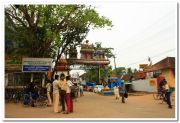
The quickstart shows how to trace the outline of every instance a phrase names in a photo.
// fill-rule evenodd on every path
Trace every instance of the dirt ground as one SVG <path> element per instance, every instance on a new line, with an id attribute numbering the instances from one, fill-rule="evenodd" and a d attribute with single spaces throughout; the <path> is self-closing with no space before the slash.
<path id="1" fill-rule="evenodd" d="M 53 107 L 38 108 L 36 107 L 25 107 L 20 103 L 16 104 L 12 103 L 6 103 L 5 106 L 5 118 L 175 118 L 175 106 L 173 103 L 173 109 L 168 109 L 168 108 L 167 104 L 160 104 L 160 102 L 156 100 L 154 100 L 152 94 L 150 94 L 130 95 L 125 104 L 121 103 L 121 101 L 119 100 L 115 100 L 114 96 L 104 96 L 90 92 L 86 92 L 85 91 L 84 96 L 78 98 L 76 102 L 74 102 L 74 112 L 70 114 L 54 113 L 53 111 Z"/>

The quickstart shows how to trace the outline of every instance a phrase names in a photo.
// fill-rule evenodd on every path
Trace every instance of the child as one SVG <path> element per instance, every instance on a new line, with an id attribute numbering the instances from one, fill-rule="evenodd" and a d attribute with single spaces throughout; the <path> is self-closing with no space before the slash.
<path id="1" fill-rule="evenodd" d="M 114 89 L 115 98 L 116 100 L 119 99 L 120 95 L 119 97 L 119 89 L 115 84 Z"/>

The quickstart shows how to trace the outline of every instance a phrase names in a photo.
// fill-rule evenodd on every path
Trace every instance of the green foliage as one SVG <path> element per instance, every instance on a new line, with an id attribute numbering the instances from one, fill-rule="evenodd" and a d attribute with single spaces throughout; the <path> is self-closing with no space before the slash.
<path id="1" fill-rule="evenodd" d="M 134 73 L 138 72 L 138 71 L 135 67 L 134 72 Z"/>
<path id="2" fill-rule="evenodd" d="M 20 55 L 25 55 L 31 57 L 52 57 L 57 61 L 66 48 L 72 45 L 79 45 L 86 36 L 89 31 L 90 27 L 95 28 L 112 27 L 112 22 L 104 16 L 100 16 L 94 9 L 94 8 L 90 6 L 80 5 L 10 5 L 5 8 L 5 41 L 13 41 L 17 46 L 15 51 L 13 46 L 6 48 L 5 52 L 9 54 L 13 53 Z"/>
<path id="3" fill-rule="evenodd" d="M 126 68 L 124 67 L 118 67 L 117 69 L 116 67 L 116 71 L 114 68 L 113 73 L 116 73 L 117 70 L 117 74 L 121 75 L 126 72 Z"/>
<path id="4" fill-rule="evenodd" d="M 96 84 L 99 80 L 98 79 L 98 69 L 89 69 L 91 70 L 86 70 L 86 77 L 87 81 L 89 81 L 96 82 Z M 102 82 L 105 78 L 106 77 L 107 77 L 112 75 L 112 66 L 108 66 L 107 74 L 105 70 L 103 70 L 105 69 L 101 67 L 100 70 L 100 79 Z"/>
<path id="5" fill-rule="evenodd" d="M 133 73 L 131 68 L 127 68 L 127 74 L 132 74 Z"/>

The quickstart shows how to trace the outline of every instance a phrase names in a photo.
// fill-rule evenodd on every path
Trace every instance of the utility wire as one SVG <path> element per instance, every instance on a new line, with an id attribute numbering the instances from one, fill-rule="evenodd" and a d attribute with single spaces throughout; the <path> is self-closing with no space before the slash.
<path id="1" fill-rule="evenodd" d="M 160 53 L 149 58 L 153 58 L 158 57 L 164 54 L 174 51 L 176 49 L 172 48 L 174 49 L 170 49 Z M 147 59 L 148 58 L 144 58 L 144 59 L 131 63 L 126 66 L 128 66 L 136 64 Z"/>

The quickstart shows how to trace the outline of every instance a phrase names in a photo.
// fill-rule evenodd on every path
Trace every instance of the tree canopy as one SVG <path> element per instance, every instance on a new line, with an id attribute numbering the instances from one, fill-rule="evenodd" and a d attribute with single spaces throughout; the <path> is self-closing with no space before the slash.
<path id="1" fill-rule="evenodd" d="M 5 40 L 7 45 L 10 42 L 15 42 L 12 44 L 16 44 L 16 47 L 9 47 L 12 45 L 8 45 L 6 48 L 5 53 L 16 55 L 20 55 L 30 57 L 38 57 L 42 58 L 45 57 L 49 57 L 53 58 L 55 63 L 55 68 L 57 63 L 64 51 L 68 49 L 69 46 L 76 46 L 80 44 L 86 37 L 88 32 L 89 32 L 90 28 L 95 28 L 112 27 L 112 23 L 107 17 L 101 16 L 96 12 L 95 8 L 91 6 L 81 5 L 74 4 L 74 5 L 68 4 L 70 5 L 10 5 L 5 8 Z"/>

